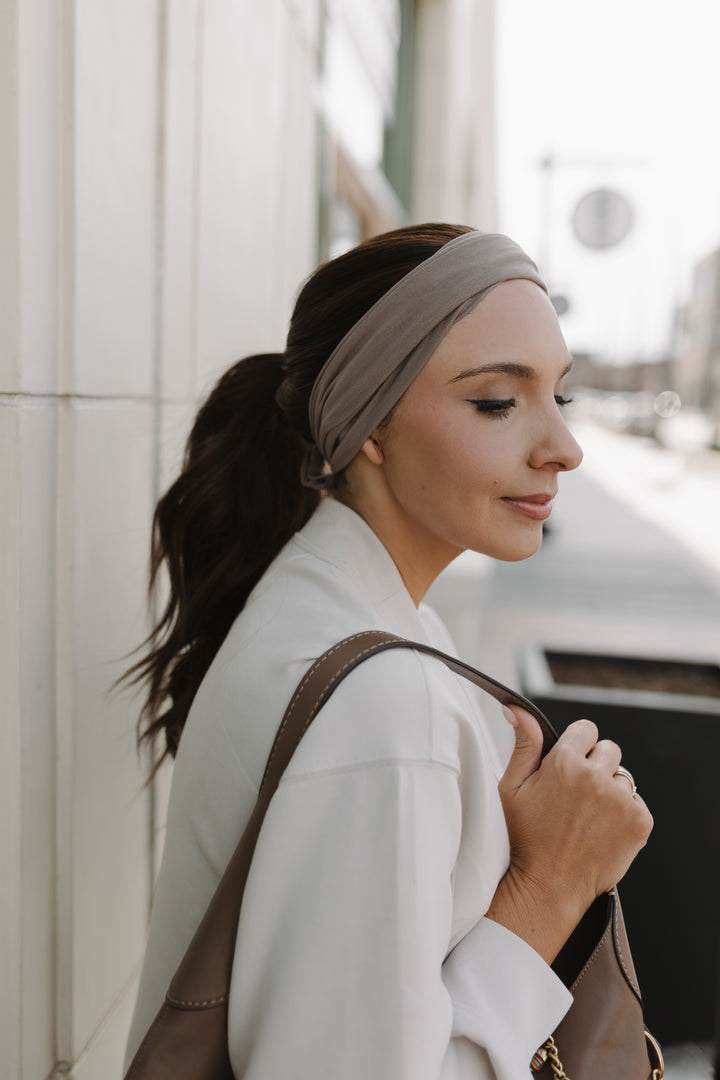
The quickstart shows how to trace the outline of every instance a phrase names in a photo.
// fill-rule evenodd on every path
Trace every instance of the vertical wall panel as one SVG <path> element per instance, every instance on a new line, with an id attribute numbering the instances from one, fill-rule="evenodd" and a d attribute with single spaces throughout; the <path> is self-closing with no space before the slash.
<path id="1" fill-rule="evenodd" d="M 125 696 L 108 693 L 110 685 L 124 666 L 121 659 L 145 637 L 144 581 L 151 508 L 152 409 L 149 403 L 76 403 L 72 411 L 73 435 L 73 549 L 74 573 L 72 635 L 74 656 L 73 775 L 73 1057 L 93 1039 L 133 974 L 143 942 L 147 915 L 146 800 L 135 752 L 131 705 Z"/>
<path id="2" fill-rule="evenodd" d="M 205 6 L 202 113 L 200 146 L 201 170 L 197 295 L 199 388 L 204 391 L 219 372 L 244 353 L 281 347 L 285 328 L 278 317 L 278 287 L 272 255 L 277 227 L 278 190 L 286 164 L 281 152 L 278 135 L 282 104 L 283 58 L 280 43 L 284 6 L 281 0 L 269 0 L 265 3 L 240 5 L 230 0 L 215 0 Z"/>
<path id="3" fill-rule="evenodd" d="M 74 835 L 75 739 L 74 722 L 75 698 L 73 677 L 75 661 L 73 644 L 74 586 L 74 429 L 71 404 L 65 401 L 58 409 L 58 431 L 56 457 L 57 499 L 55 504 L 57 537 L 55 559 L 56 566 L 55 613 L 54 621 L 56 666 L 55 675 L 55 785 L 56 891 L 55 911 L 56 941 L 55 970 L 56 1056 L 61 1062 L 70 1063 L 74 1055 L 73 1021 L 74 1007 Z"/>
<path id="4" fill-rule="evenodd" d="M 56 491 L 57 401 L 52 398 L 34 398 L 19 409 L 21 542 L 20 557 L 22 702 L 20 712 L 22 801 L 21 857 L 22 917 L 21 930 L 22 964 L 22 1033 L 23 1077 L 47 1077 L 55 1058 L 55 797 L 55 611 Z"/>
<path id="5" fill-rule="evenodd" d="M 74 1062 L 70 1080 L 121 1080 L 127 1034 L 134 1002 L 135 989 L 133 984 L 124 990 L 92 1041 L 84 1050 L 81 1056 Z M 57 1080 L 67 1080 L 63 1074 Z"/>
<path id="6" fill-rule="evenodd" d="M 198 31 L 202 26 L 203 4 L 193 0 L 172 0 L 167 7 L 166 71 L 165 76 L 164 168 L 162 202 L 164 248 L 162 265 L 163 301 L 162 322 L 162 393 L 164 397 L 185 398 L 192 396 L 194 389 L 196 299 L 195 295 L 197 186 L 201 165 L 196 158 L 197 124 L 196 107 L 201 88 L 201 51 Z"/>
<path id="7" fill-rule="evenodd" d="M 0 401 L 0 501 L 4 512 L 0 515 L 0 542 L 3 554 L 0 564 L 0 683 L 4 691 L 0 719 L 0 864 L 4 870 L 0 890 L 0 994 L 0 1066 L 3 1074 L 11 1077 L 20 1076 L 21 1046 L 21 949 L 19 932 L 21 905 L 20 874 L 20 775 L 21 757 L 20 734 L 20 594 L 18 568 L 20 544 L 19 483 L 19 432 L 18 409 L 8 401 Z"/>
<path id="8" fill-rule="evenodd" d="M 148 394 L 152 386 L 153 311 L 155 276 L 155 193 L 157 49 L 157 3 L 143 0 L 75 0 L 75 186 L 76 312 L 74 391 L 85 394 Z"/>
<path id="9" fill-rule="evenodd" d="M 20 378 L 18 356 L 19 315 L 18 308 L 19 284 L 19 191 L 18 178 L 19 164 L 18 125 L 18 0 L 6 0 L 0 7 L 0 135 L 2 154 L 2 167 L 0 171 L 0 298 L 0 392 L 18 391 Z"/>
<path id="10" fill-rule="evenodd" d="M 18 342 L 22 391 L 44 394 L 57 392 L 57 362 L 58 308 L 58 192 L 59 154 L 58 149 L 59 7 L 44 0 L 23 0 L 18 6 L 18 106 L 22 120 L 22 136 L 19 142 L 19 221 L 20 242 L 18 316 L 19 320 Z"/>

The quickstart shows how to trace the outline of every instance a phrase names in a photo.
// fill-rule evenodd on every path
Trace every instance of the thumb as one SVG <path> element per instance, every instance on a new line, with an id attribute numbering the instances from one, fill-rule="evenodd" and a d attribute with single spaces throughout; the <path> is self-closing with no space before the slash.
<path id="1" fill-rule="evenodd" d="M 515 729 L 515 746 L 500 784 L 511 793 L 517 790 L 539 767 L 542 755 L 543 739 L 541 730 L 537 720 L 525 709 L 516 705 L 503 707 L 503 713 L 506 719 Z"/>

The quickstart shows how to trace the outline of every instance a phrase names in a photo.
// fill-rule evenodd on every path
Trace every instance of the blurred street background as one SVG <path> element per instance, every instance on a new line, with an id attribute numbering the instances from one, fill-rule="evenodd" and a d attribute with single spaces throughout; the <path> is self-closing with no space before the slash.
<path id="1" fill-rule="evenodd" d="M 0 1072 L 11 1080 L 118 1078 L 162 842 L 169 768 L 148 787 L 133 745 L 139 696 L 108 691 L 151 624 L 144 596 L 152 507 L 177 469 L 193 412 L 220 373 L 241 355 L 282 348 L 296 290 L 316 264 L 383 230 L 411 222 L 446 220 L 509 233 L 535 258 L 546 279 L 574 360 L 568 417 L 586 453 L 583 468 L 563 478 L 541 552 L 527 563 L 501 564 L 468 552 L 433 587 L 430 598 L 446 617 L 463 657 L 516 686 L 530 678 L 527 655 L 574 654 L 597 657 L 686 665 L 692 693 L 627 698 L 627 709 L 652 701 L 653 736 L 627 760 L 643 792 L 656 786 L 651 758 L 665 701 L 691 745 L 702 727 L 701 760 L 691 767 L 675 750 L 658 791 L 658 819 L 694 808 L 685 836 L 708 841 L 675 920 L 686 927 L 690 973 L 646 967 L 656 1011 L 660 984 L 671 1003 L 702 989 L 694 1024 L 667 1021 L 669 1080 L 695 1080 L 712 1075 L 718 922 L 711 901 L 720 885 L 716 785 L 695 782 L 719 757 L 720 552 L 720 142 L 715 136 L 720 98 L 720 7 L 715 0 L 609 0 L 592 8 L 572 0 L 129 0 L 5 0 L 0 6 L 0 349 L 0 684 L 3 688 L 0 770 Z M 661 846 L 647 905 L 649 921 L 675 873 Z M 625 692 L 600 686 L 585 696 L 600 708 Z M 555 678 L 558 710 L 570 693 Z M 509 729 L 493 714 L 500 740 Z"/>
<path id="2" fill-rule="evenodd" d="M 673 1033 L 667 1052 L 667 1077 L 682 1080 L 712 1076 L 712 1035 L 720 942 L 716 898 L 718 866 L 715 774 L 720 734 L 718 730 L 720 591 L 720 456 L 715 452 L 680 453 L 661 447 L 654 441 L 578 420 L 571 426 L 586 455 L 581 470 L 561 478 L 559 494 L 540 553 L 523 563 L 499 564 L 465 552 L 433 586 L 429 597 L 450 627 L 460 654 L 535 700 L 548 687 L 532 680 L 539 648 L 551 656 L 576 657 L 585 668 L 587 657 L 639 658 L 658 662 L 654 677 L 671 675 L 668 661 L 688 664 L 689 693 L 703 696 L 701 724 L 694 724 L 693 705 L 681 697 L 671 739 L 658 721 L 658 697 L 648 697 L 643 725 L 633 740 L 603 706 L 604 699 L 637 700 L 638 680 L 608 684 L 636 689 L 609 691 L 585 673 L 575 681 L 597 687 L 566 707 L 566 721 L 588 716 L 598 724 L 601 736 L 630 741 L 630 753 L 624 757 L 657 820 L 649 847 L 655 856 L 651 870 L 638 859 L 632 905 L 625 904 L 631 941 L 638 943 L 638 931 L 658 945 L 635 953 L 651 1031 Z M 672 935 L 672 900 L 663 900 L 680 869 L 662 848 L 669 838 L 678 845 L 696 844 L 680 902 L 690 925 L 675 928 L 674 948 L 682 953 L 693 975 L 685 981 L 669 957 L 668 937 Z M 498 738 L 511 752 L 513 735 L 492 702 L 486 707 Z M 681 1019 L 679 1004 L 690 993 L 706 1016 Z M 566 686 L 542 708 L 555 723 Z M 708 755 L 712 758 L 702 778 L 691 762 Z M 709 918 L 705 925 L 696 898 L 699 891 Z M 696 785 L 705 781 L 708 790 L 698 799 Z M 704 684 L 696 677 L 699 664 Z"/>

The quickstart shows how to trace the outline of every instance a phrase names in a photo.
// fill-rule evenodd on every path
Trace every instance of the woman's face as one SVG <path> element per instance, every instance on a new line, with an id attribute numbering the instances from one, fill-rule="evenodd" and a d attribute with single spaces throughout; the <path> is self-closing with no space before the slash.
<path id="1" fill-rule="evenodd" d="M 406 392 L 387 424 L 379 428 L 363 449 L 372 462 L 375 451 L 383 477 L 382 504 L 386 535 L 381 536 L 398 562 L 397 546 L 445 565 L 462 550 L 471 549 L 502 560 L 521 560 L 536 552 L 542 540 L 542 522 L 549 516 L 560 473 L 578 467 L 583 455 L 562 418 L 563 380 L 571 361 L 553 308 L 546 294 L 531 281 L 513 280 L 497 285 L 472 312 L 454 324 L 431 359 Z"/>

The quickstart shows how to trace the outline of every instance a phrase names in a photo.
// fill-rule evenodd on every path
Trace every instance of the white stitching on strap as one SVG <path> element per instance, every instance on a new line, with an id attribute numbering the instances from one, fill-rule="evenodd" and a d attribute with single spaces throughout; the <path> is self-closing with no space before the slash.
<path id="1" fill-rule="evenodd" d="M 619 933 L 616 932 L 616 928 L 613 922 L 613 940 L 617 957 L 629 983 L 638 997 L 641 996 L 639 987 L 634 976 L 627 966 L 621 946 Z"/>
<path id="2" fill-rule="evenodd" d="M 586 962 L 578 976 L 572 984 L 573 989 L 577 987 L 588 972 L 592 964 L 596 961 L 602 946 L 611 934 L 612 930 L 611 926 L 607 926 L 600 940 L 589 958 Z"/>
<path id="3" fill-rule="evenodd" d="M 166 1001 L 171 1005 L 183 1007 L 203 1007 L 216 1006 L 224 1003 L 229 1000 L 229 994 L 226 992 L 218 997 L 206 1000 L 190 1001 L 186 1001 L 175 998 L 168 992 L 166 995 Z"/>

